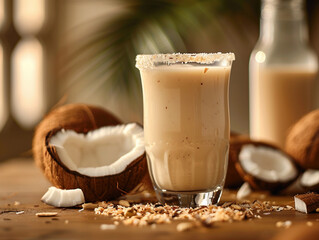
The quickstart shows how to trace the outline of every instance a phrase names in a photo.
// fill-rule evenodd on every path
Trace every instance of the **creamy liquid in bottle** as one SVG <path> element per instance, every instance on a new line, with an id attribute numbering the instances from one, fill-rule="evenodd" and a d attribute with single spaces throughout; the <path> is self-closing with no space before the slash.
<path id="1" fill-rule="evenodd" d="M 251 113 L 250 120 L 251 118 L 251 137 L 257 140 L 263 140 L 274 143 L 281 147 L 284 147 L 285 139 L 290 127 L 304 115 L 312 109 L 313 95 L 315 84 L 315 78 L 318 71 L 304 68 L 282 67 L 276 67 L 260 68 L 258 72 L 254 73 L 253 80 L 250 85 L 251 89 L 251 99 L 250 103 Z"/>
<path id="2" fill-rule="evenodd" d="M 176 64 L 172 66 L 159 66 L 154 69 L 141 71 L 141 75 L 144 94 L 144 122 L 146 150 L 148 155 L 149 166 L 155 185 L 162 189 L 173 191 L 206 191 L 223 185 L 227 166 L 229 143 L 229 133 L 230 129 L 228 103 L 228 96 L 230 67 L 218 67 L 186 66 Z"/>

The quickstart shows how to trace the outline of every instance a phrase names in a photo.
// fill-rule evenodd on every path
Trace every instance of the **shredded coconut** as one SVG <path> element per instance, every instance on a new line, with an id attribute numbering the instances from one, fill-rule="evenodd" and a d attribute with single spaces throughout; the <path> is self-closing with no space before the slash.
<path id="1" fill-rule="evenodd" d="M 195 223 L 195 227 L 201 226 L 211 228 L 215 222 L 228 222 L 241 221 L 255 218 L 259 219 L 262 217 L 255 212 L 263 213 L 267 212 L 267 214 L 278 209 L 283 210 L 288 210 L 288 208 L 283 206 L 273 206 L 267 201 L 262 202 L 257 200 L 252 202 L 248 201 L 244 201 L 239 203 L 233 202 L 227 202 L 220 206 L 205 206 L 194 208 L 183 208 L 176 206 L 163 205 L 159 203 L 154 204 L 150 203 L 144 204 L 132 204 L 128 207 L 123 206 L 123 205 L 110 202 L 103 202 L 99 203 L 99 207 L 95 209 L 95 214 L 113 217 L 113 221 L 120 222 L 125 225 L 139 226 L 140 227 L 150 225 L 170 223 L 176 220 L 181 221 L 185 221 Z M 286 224 L 288 227 L 289 223 Z"/>
<path id="2" fill-rule="evenodd" d="M 172 64 L 181 63 L 185 64 L 188 63 L 209 64 L 213 64 L 214 62 L 221 61 L 230 62 L 235 60 L 235 56 L 234 53 L 223 53 L 217 52 L 219 53 L 184 53 L 162 54 L 137 55 L 136 60 L 136 67 L 140 69 L 145 69 L 152 68 L 158 64 L 163 64 L 168 65 Z"/>

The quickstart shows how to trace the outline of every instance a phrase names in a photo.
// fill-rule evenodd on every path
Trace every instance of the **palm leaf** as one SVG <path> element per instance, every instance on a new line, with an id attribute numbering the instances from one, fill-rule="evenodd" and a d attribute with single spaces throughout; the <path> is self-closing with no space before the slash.
<path id="1" fill-rule="evenodd" d="M 88 36 L 83 37 L 78 45 L 73 46 L 74 50 L 67 57 L 67 62 L 62 70 L 62 74 L 67 74 L 72 73 L 68 79 L 63 90 L 71 94 L 81 95 L 83 99 L 88 99 L 99 91 L 112 91 L 116 90 L 123 91 L 127 94 L 135 98 L 140 98 L 133 89 L 140 89 L 140 83 L 137 69 L 135 69 L 135 57 L 137 54 L 167 52 L 183 52 L 187 51 L 186 40 L 193 34 L 197 34 L 198 31 L 209 25 L 214 25 L 219 16 L 240 11 L 249 12 L 256 7 L 256 0 L 251 0 L 247 1 L 243 0 L 186 0 L 182 1 L 168 0 L 122 0 L 121 2 L 126 10 L 121 14 L 110 20 L 100 18 L 96 19 L 100 27 L 95 33 Z M 223 35 L 216 27 L 213 36 L 214 37 Z"/>

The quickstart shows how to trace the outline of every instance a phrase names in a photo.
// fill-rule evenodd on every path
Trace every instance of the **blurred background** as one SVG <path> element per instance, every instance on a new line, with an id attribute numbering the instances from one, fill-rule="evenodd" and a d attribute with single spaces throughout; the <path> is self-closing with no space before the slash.
<path id="1" fill-rule="evenodd" d="M 260 1 L 254 0 L 92 0 L 0 0 L 0 161 L 15 157 L 31 157 L 31 144 L 34 127 L 53 106 L 74 102 L 90 103 L 104 107 L 113 112 L 125 122 L 132 121 L 142 122 L 142 95 L 139 74 L 135 66 L 135 56 L 142 53 L 197 52 L 235 52 L 236 58 L 232 70 L 230 92 L 231 125 L 233 131 L 249 134 L 248 66 L 249 56 L 259 36 Z M 311 45 L 319 56 L 319 0 L 308 0 L 306 5 Z M 318 96 L 315 107 L 319 106 Z"/>

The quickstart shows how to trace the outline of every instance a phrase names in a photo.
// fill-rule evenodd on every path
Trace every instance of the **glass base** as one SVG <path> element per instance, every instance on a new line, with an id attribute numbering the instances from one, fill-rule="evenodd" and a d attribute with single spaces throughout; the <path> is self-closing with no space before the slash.
<path id="1" fill-rule="evenodd" d="M 206 192 L 176 192 L 158 189 L 155 188 L 155 192 L 157 197 L 162 204 L 175 205 L 182 207 L 191 207 L 193 208 L 203 206 L 213 205 L 217 205 L 219 201 L 222 194 L 222 187 L 217 187 L 216 189 Z"/>

